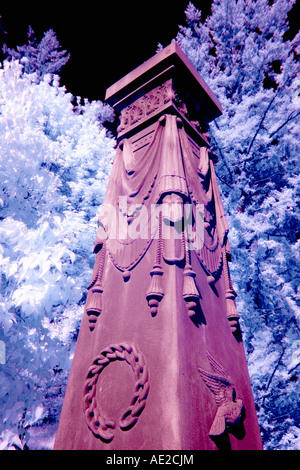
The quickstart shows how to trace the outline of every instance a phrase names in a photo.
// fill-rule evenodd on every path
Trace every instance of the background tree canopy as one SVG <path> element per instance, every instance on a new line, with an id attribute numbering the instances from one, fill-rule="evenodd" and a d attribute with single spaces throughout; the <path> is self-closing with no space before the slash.
<path id="1" fill-rule="evenodd" d="M 5 58 L 0 73 L 0 258 L 1 273 L 0 296 L 0 448 L 45 449 L 52 448 L 88 285 L 93 264 L 92 249 L 95 237 L 97 216 L 105 191 L 114 154 L 114 140 L 103 127 L 104 122 L 112 119 L 112 110 L 101 102 L 73 97 L 60 83 L 59 73 L 69 59 L 69 54 L 61 48 L 53 30 L 47 31 L 39 42 L 29 27 L 27 44 L 13 48 L 4 47 Z M 300 449 L 299 370 L 300 356 L 299 320 L 299 147 L 300 81 L 299 72 L 300 34 L 289 36 L 288 15 L 295 3 L 290 0 L 215 0 L 206 18 L 191 2 L 186 9 L 186 24 L 179 27 L 176 41 L 221 101 L 224 113 L 210 127 L 212 146 L 219 159 L 216 170 L 230 227 L 229 235 L 233 256 L 231 270 L 241 321 L 248 363 L 263 441 L 266 449 Z"/>

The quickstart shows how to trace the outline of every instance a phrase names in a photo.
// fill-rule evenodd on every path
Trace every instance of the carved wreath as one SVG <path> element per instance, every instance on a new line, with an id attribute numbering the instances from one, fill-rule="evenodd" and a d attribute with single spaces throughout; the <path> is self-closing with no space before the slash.
<path id="1" fill-rule="evenodd" d="M 126 361 L 131 367 L 135 375 L 135 392 L 129 406 L 120 418 L 119 423 L 120 428 L 124 431 L 132 428 L 137 422 L 140 415 L 144 409 L 149 391 L 149 376 L 143 355 L 139 352 L 135 346 L 123 343 L 109 346 L 103 350 L 95 359 L 89 369 L 86 379 L 84 389 L 84 404 L 83 408 L 88 426 L 95 436 L 106 442 L 110 442 L 114 438 L 114 434 L 112 430 L 116 428 L 116 421 L 102 415 L 98 406 L 96 391 L 97 382 L 101 373 L 106 366 L 113 361 L 117 360 Z"/>

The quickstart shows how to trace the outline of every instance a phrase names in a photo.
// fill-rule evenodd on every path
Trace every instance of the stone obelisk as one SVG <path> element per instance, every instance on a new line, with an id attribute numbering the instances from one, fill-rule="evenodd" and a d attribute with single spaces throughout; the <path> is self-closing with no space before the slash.
<path id="1" fill-rule="evenodd" d="M 172 43 L 106 90 L 106 101 L 114 108 L 117 118 L 117 149 L 104 202 L 99 215 L 99 227 L 94 247 L 95 262 L 55 442 L 55 449 L 152 450 L 173 450 L 262 449 L 261 441 L 235 302 L 236 295 L 231 282 L 228 265 L 231 255 L 228 240 L 228 227 L 221 200 L 214 168 L 216 157 L 211 153 L 208 124 L 222 113 L 219 101 L 176 44 Z"/>

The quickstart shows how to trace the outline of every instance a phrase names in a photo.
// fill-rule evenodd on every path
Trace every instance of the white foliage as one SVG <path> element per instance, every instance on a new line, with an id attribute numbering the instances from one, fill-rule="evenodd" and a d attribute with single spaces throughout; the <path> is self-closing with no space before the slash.
<path id="1" fill-rule="evenodd" d="M 181 27 L 176 40 L 222 103 L 223 113 L 210 127 L 213 149 L 220 157 L 216 169 L 230 228 L 229 237 L 233 258 L 231 273 L 238 294 L 237 303 L 240 314 L 249 367 L 265 448 L 296 448 L 299 444 L 298 430 L 299 422 L 299 368 L 294 347 L 299 339 L 300 314 L 299 289 L 299 241 L 300 237 L 299 190 L 299 155 L 300 151 L 299 130 L 299 74 L 300 32 L 292 39 L 286 39 L 285 34 L 288 30 L 288 13 L 293 8 L 294 0 L 213 0 L 211 14 L 203 23 L 199 11 L 190 3 L 186 11 L 187 26 Z"/>
<path id="2" fill-rule="evenodd" d="M 114 141 L 107 136 L 101 122 L 110 118 L 111 110 L 100 102 L 88 102 L 73 104 L 73 96 L 59 85 L 59 77 L 45 76 L 42 81 L 37 80 L 35 74 L 22 74 L 22 65 L 15 61 L 9 63 L 5 61 L 0 72 L 0 186 L 1 208 L 0 231 L 0 263 L 2 276 L 0 287 L 0 339 L 5 345 L 5 360 L 1 361 L 0 379 L 1 449 L 26 448 L 33 426 L 57 423 L 64 389 L 70 366 L 77 332 L 83 311 L 82 303 L 90 278 L 93 261 L 92 249 L 96 231 L 96 217 L 103 199 L 114 151 Z"/>

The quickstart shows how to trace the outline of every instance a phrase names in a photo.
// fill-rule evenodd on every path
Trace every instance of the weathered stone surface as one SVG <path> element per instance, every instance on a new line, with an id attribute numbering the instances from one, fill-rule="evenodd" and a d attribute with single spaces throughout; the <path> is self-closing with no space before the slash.
<path id="1" fill-rule="evenodd" d="M 177 46 L 173 43 L 107 90 L 106 100 L 114 107 L 119 120 L 116 131 L 118 146 L 103 207 L 99 219 L 99 229 L 94 248 L 96 259 L 55 443 L 55 449 L 205 450 L 222 449 L 262 449 L 261 441 L 235 303 L 236 294 L 231 283 L 228 265 L 230 250 L 227 237 L 228 229 L 214 170 L 214 158 L 209 149 L 208 123 L 222 113 L 220 103 Z"/>

